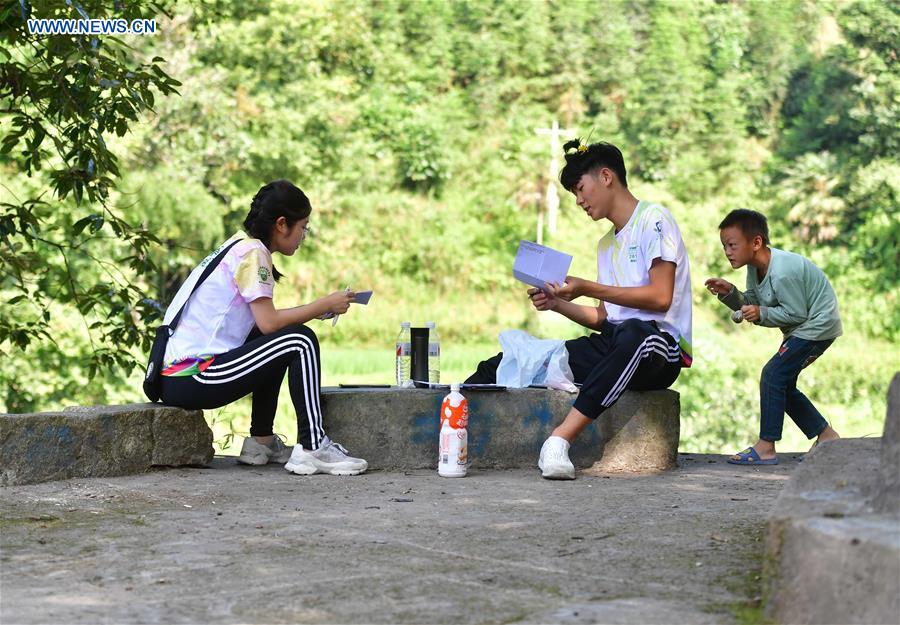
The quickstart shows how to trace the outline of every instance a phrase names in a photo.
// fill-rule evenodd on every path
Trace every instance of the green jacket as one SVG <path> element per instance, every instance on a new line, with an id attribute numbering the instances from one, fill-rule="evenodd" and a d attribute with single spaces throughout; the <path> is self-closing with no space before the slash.
<path id="1" fill-rule="evenodd" d="M 828 279 L 822 271 L 804 256 L 771 247 L 772 254 L 766 277 L 759 283 L 756 269 L 748 265 L 746 291 L 740 294 L 735 288 L 727 294 L 718 296 L 720 300 L 733 310 L 738 310 L 743 304 L 751 304 L 760 306 L 760 320 L 756 323 L 763 326 L 781 328 L 785 339 L 792 336 L 803 339 L 819 341 L 836 338 L 842 334 L 842 327 L 835 293 Z"/>

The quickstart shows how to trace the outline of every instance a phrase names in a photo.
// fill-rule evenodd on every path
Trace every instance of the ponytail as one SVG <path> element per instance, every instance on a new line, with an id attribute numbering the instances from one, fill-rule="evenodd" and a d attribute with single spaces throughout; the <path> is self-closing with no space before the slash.
<path id="1" fill-rule="evenodd" d="M 288 226 L 292 227 L 297 222 L 308 217 L 311 212 L 311 204 L 304 192 L 290 182 L 282 179 L 270 182 L 263 186 L 252 199 L 249 211 L 243 223 L 244 230 L 252 237 L 261 240 L 268 248 L 271 243 L 272 232 L 276 222 L 281 217 L 285 217 Z M 282 275 L 273 267 L 273 274 L 276 281 Z"/>

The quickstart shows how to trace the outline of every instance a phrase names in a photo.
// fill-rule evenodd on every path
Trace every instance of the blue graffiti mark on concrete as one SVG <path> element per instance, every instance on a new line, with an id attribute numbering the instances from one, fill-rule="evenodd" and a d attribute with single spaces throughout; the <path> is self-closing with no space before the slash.
<path id="1" fill-rule="evenodd" d="M 601 428 L 599 423 L 595 422 L 588 427 L 581 433 L 580 438 L 588 437 L 587 444 L 593 447 L 601 445 L 603 442 L 601 435 Z M 601 418 L 603 418 L 601 414 Z"/>
<path id="2" fill-rule="evenodd" d="M 25 447 L 25 458 L 27 464 L 34 464 L 36 459 L 35 455 L 40 456 L 42 451 L 39 439 L 35 436 L 34 429 L 35 429 L 32 425 L 28 425 L 24 430 L 23 440 L 30 441 L 32 442 Z"/>
<path id="3" fill-rule="evenodd" d="M 27 426 L 23 432 L 23 437 L 28 443 L 23 449 L 26 464 L 42 464 L 46 470 L 47 466 L 62 468 L 74 464 L 75 458 L 72 448 L 78 443 L 69 425 L 57 424 Z"/>
<path id="4" fill-rule="evenodd" d="M 439 432 L 439 422 L 438 413 L 436 410 L 433 414 L 418 414 L 413 416 L 413 430 L 411 438 L 412 442 L 416 444 L 425 444 L 438 441 Z"/>
<path id="5" fill-rule="evenodd" d="M 486 411 L 479 410 L 477 404 L 474 405 L 470 404 L 470 414 L 468 438 L 468 443 L 470 458 L 478 458 L 488 448 L 493 434 L 495 419 L 494 413 Z"/>
<path id="6" fill-rule="evenodd" d="M 553 416 L 548 401 L 543 400 L 535 409 L 527 414 L 525 418 L 526 423 L 533 422 L 535 421 L 544 427 L 550 426 L 552 424 Z"/>
<path id="7" fill-rule="evenodd" d="M 432 404 L 432 410 L 428 413 L 419 413 L 414 415 L 412 419 L 413 425 L 413 432 L 411 438 L 412 442 L 416 444 L 428 443 L 432 442 L 436 443 L 438 439 L 440 428 L 440 410 L 444 396 L 438 394 L 433 397 Z"/>
<path id="8" fill-rule="evenodd" d="M 552 430 L 554 418 L 549 401 L 545 399 L 536 404 L 532 404 L 533 408 L 523 416 L 523 432 L 531 432 L 529 447 L 536 453 L 540 450 L 541 446 Z"/>
<path id="9" fill-rule="evenodd" d="M 74 440 L 70 427 L 65 425 L 61 425 L 59 426 L 49 426 L 46 431 L 47 437 L 49 439 L 57 439 L 64 444 L 72 444 Z"/>

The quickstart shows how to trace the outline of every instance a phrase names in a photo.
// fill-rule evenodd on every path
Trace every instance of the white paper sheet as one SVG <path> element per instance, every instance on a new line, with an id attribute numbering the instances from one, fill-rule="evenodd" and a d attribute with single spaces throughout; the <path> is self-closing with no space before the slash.
<path id="1" fill-rule="evenodd" d="M 572 256 L 533 242 L 522 240 L 518 249 L 513 268 L 513 274 L 515 278 L 525 283 L 542 289 L 546 283 L 554 283 L 563 284 L 570 268 Z"/>

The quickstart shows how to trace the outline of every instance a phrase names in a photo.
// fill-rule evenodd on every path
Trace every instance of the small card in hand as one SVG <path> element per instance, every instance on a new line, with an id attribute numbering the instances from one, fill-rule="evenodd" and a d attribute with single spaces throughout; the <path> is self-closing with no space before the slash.
<path id="1" fill-rule="evenodd" d="M 370 291 L 362 291 L 356 292 L 352 301 L 354 303 L 362 304 L 367 305 L 374 291 L 368 290 Z"/>

